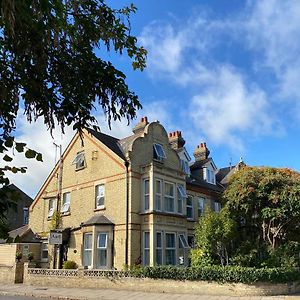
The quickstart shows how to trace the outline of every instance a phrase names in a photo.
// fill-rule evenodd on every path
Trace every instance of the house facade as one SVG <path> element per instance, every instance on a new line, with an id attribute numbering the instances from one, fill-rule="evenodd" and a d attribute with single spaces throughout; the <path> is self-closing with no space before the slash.
<path id="1" fill-rule="evenodd" d="M 62 163 L 56 165 L 41 188 L 30 208 L 30 229 L 41 239 L 42 245 L 41 259 L 45 266 L 53 267 L 54 256 L 58 256 L 58 261 L 73 260 L 81 267 L 101 269 L 122 268 L 126 265 L 140 264 L 145 265 L 188 265 L 189 250 L 194 244 L 194 227 L 206 207 L 216 210 L 220 210 L 219 197 L 223 189 L 216 179 L 218 170 L 210 157 L 205 143 L 199 144 L 194 153 L 194 163 L 186 150 L 180 131 L 168 133 L 158 121 L 149 123 L 145 116 L 133 129 L 132 135 L 122 139 L 117 139 L 91 129 L 84 131 L 82 138 L 76 134 L 63 154 Z M 48 244 L 49 231 L 54 228 L 62 233 L 62 244 L 53 251 L 53 246 Z M 53 226 L 56 209 L 61 212 L 57 226 Z"/>

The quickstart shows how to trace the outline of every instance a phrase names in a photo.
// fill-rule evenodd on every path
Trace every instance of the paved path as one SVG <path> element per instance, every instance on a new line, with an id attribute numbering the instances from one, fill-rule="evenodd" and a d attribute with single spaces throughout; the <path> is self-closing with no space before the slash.
<path id="1" fill-rule="evenodd" d="M 246 300 L 293 300 L 300 299 L 300 295 L 286 296 L 266 296 L 260 297 L 256 296 L 248 297 L 234 297 L 226 296 L 198 295 L 184 294 L 152 293 L 130 291 L 126 291 L 106 289 L 92 289 L 72 288 L 48 287 L 32 286 L 21 284 L 6 284 L 0 283 L 0 295 L 18 295 L 45 298 L 59 299 L 80 300 L 86 299 L 109 300 L 165 300 L 169 299 L 174 300 L 235 300 L 239 299 Z"/>

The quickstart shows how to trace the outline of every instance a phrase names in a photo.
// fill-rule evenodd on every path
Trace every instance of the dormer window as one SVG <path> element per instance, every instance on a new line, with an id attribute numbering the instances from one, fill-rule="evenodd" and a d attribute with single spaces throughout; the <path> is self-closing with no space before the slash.
<path id="1" fill-rule="evenodd" d="M 208 183 L 215 184 L 215 174 L 213 170 L 209 168 L 204 168 L 203 171 L 204 181 L 205 179 Z"/>
<path id="2" fill-rule="evenodd" d="M 72 163 L 72 165 L 76 164 L 76 170 L 77 170 L 81 169 L 85 167 L 85 155 L 83 151 L 79 152 L 78 152 L 75 158 Z"/>
<path id="3" fill-rule="evenodd" d="M 154 143 L 156 144 L 153 144 L 153 157 L 155 160 L 164 161 L 162 160 L 166 159 L 166 155 L 165 153 L 162 145 L 158 144 Z"/>
<path id="4" fill-rule="evenodd" d="M 190 170 L 189 166 L 188 161 L 181 159 L 180 158 L 181 166 L 181 167 L 183 171 L 186 175 L 190 175 Z"/>

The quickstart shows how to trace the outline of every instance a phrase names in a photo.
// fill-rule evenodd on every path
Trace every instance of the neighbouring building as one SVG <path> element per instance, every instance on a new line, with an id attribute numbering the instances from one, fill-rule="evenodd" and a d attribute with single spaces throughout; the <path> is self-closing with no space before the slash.
<path id="1" fill-rule="evenodd" d="M 53 218 L 57 209 L 61 214 L 58 231 L 63 233 L 62 244 L 56 252 L 60 263 L 66 259 L 75 261 L 80 267 L 106 269 L 116 268 L 121 269 L 126 265 L 140 264 L 145 265 L 159 265 L 163 264 L 180 265 L 189 265 L 188 254 L 194 242 L 194 227 L 207 206 L 219 212 L 220 208 L 219 197 L 224 188 L 218 180 L 218 170 L 205 143 L 198 144 L 194 152 L 193 161 L 184 146 L 185 142 L 179 130 L 168 134 L 158 121 L 149 123 L 145 116 L 133 129 L 133 135 L 120 139 L 89 129 L 84 131 L 82 138 L 76 134 L 63 154 L 61 168 L 59 163 L 55 166 L 38 193 L 30 208 L 30 217 L 29 226 L 32 231 L 42 241 L 41 260 L 45 265 L 52 266 L 53 260 L 53 247 L 48 244 L 48 234 L 53 225 Z M 227 175 L 224 170 L 222 179 Z"/>
<path id="2" fill-rule="evenodd" d="M 6 216 L 7 224 L 9 230 L 14 230 L 25 225 L 28 225 L 29 221 L 29 208 L 33 201 L 34 200 L 30 197 L 24 192 L 16 186 L 14 184 L 10 184 L 8 187 L 8 192 L 7 196 L 13 205 L 9 208 L 5 215 Z"/>

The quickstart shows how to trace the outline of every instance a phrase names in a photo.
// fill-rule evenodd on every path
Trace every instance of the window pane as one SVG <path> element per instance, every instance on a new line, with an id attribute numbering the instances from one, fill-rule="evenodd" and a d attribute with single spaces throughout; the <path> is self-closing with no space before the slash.
<path id="1" fill-rule="evenodd" d="M 166 233 L 166 247 L 169 248 L 175 248 L 175 234 Z"/>
<path id="2" fill-rule="evenodd" d="M 144 265 L 149 265 L 150 263 L 150 250 L 149 249 L 145 249 L 144 252 Z"/>
<path id="3" fill-rule="evenodd" d="M 98 260 L 97 265 L 100 267 L 106 267 L 107 265 L 107 250 L 105 249 L 98 249 Z"/>
<path id="4" fill-rule="evenodd" d="M 144 180 L 144 188 L 145 194 L 149 194 L 149 180 L 147 179 L 148 180 Z"/>
<path id="5" fill-rule="evenodd" d="M 98 248 L 107 248 L 107 236 L 109 236 L 105 233 L 99 233 L 98 236 Z"/>
<path id="6" fill-rule="evenodd" d="M 156 249 L 156 264 L 158 265 L 162 265 L 162 249 Z"/>
<path id="7" fill-rule="evenodd" d="M 147 180 L 144 180 L 144 210 L 149 210 L 150 206 L 149 205 L 149 179 L 145 179 Z"/>
<path id="8" fill-rule="evenodd" d="M 172 196 L 173 198 L 174 194 L 174 185 L 169 183 L 165 183 L 165 195 Z"/>
<path id="9" fill-rule="evenodd" d="M 161 196 L 159 195 L 155 195 L 155 209 L 157 210 L 161 210 Z"/>
<path id="10" fill-rule="evenodd" d="M 100 208 L 98 207 L 104 206 L 105 198 L 105 185 L 103 184 L 99 185 L 97 185 L 96 188 L 96 208 Z"/>
<path id="11" fill-rule="evenodd" d="M 171 198 L 165 197 L 165 210 L 168 212 L 174 212 L 174 198 Z"/>
<path id="12" fill-rule="evenodd" d="M 86 266 L 91 266 L 92 258 L 92 251 L 90 250 L 84 250 L 83 261 L 83 265 Z"/>
<path id="13" fill-rule="evenodd" d="M 162 236 L 161 232 L 157 232 L 156 235 L 156 246 L 157 248 L 161 248 L 162 246 Z"/>
<path id="14" fill-rule="evenodd" d="M 150 243 L 149 239 L 150 237 L 150 233 L 148 232 L 144 232 L 144 248 L 150 248 Z"/>
<path id="15" fill-rule="evenodd" d="M 161 181 L 160 180 L 156 180 L 156 192 L 157 194 L 161 194 Z"/>
<path id="16" fill-rule="evenodd" d="M 166 250 L 166 265 L 176 265 L 176 255 L 175 250 Z"/>
<path id="17" fill-rule="evenodd" d="M 92 249 L 92 235 L 91 233 L 88 233 L 84 234 L 84 249 Z"/>

